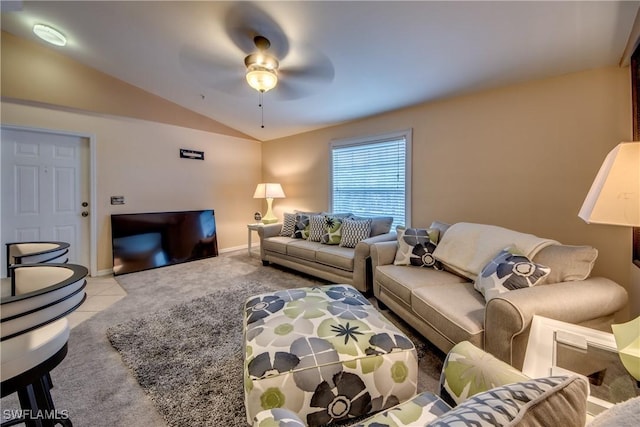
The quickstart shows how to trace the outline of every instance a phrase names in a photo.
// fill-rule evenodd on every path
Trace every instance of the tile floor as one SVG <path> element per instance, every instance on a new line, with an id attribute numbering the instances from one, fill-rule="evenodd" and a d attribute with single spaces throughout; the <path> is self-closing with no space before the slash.
<path id="1" fill-rule="evenodd" d="M 126 291 L 122 288 L 112 276 L 104 276 L 102 277 L 88 277 L 86 290 L 87 298 L 84 303 L 67 317 L 71 328 L 76 326 L 88 319 L 97 313 L 107 308 L 127 295 Z"/>

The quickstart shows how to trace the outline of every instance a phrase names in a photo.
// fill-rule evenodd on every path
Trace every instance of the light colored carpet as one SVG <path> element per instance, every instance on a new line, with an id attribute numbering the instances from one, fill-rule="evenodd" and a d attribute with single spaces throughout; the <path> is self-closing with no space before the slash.
<path id="1" fill-rule="evenodd" d="M 106 310 L 97 314 L 71 331 L 68 356 L 51 373 L 54 384 L 52 393 L 57 409 L 66 409 L 76 427 L 127 426 L 164 426 L 168 425 L 135 378 L 131 371 L 123 362 L 121 356 L 109 343 L 106 333 L 108 328 L 126 321 L 160 312 L 181 303 L 185 303 L 213 292 L 217 289 L 227 288 L 245 283 L 255 283 L 279 289 L 318 285 L 326 282 L 273 266 L 264 267 L 258 258 L 250 258 L 244 250 L 199 261 L 119 276 L 117 280 L 127 292 L 127 296 Z M 420 361 L 419 390 L 437 391 L 438 379 L 444 355 L 427 343 L 427 353 Z M 18 408 L 17 398 L 13 395 L 2 399 L 2 409 Z"/>

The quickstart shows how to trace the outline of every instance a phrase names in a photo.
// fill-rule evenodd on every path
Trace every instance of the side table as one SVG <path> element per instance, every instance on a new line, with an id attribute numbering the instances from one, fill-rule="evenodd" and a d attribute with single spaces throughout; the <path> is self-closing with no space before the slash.
<path id="1" fill-rule="evenodd" d="M 252 248 L 252 231 L 256 231 L 257 232 L 260 228 L 264 226 L 264 224 L 260 223 L 253 223 L 251 224 L 247 224 L 248 234 L 248 254 L 251 258 L 252 254 L 251 250 Z"/>
<path id="2" fill-rule="evenodd" d="M 532 378 L 553 375 L 561 375 L 569 373 L 576 373 L 586 376 L 590 383 L 590 394 L 587 407 L 588 414 L 594 416 L 616 404 L 639 395 L 640 391 L 635 381 L 623 366 L 619 356 L 613 334 L 540 316 L 533 317 L 522 373 Z"/>

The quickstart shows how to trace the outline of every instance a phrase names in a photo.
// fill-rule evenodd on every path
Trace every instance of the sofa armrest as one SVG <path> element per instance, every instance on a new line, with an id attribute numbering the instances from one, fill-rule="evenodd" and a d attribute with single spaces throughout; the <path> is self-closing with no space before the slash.
<path id="1" fill-rule="evenodd" d="M 373 278 L 371 266 L 370 254 L 371 246 L 380 242 L 391 241 L 395 241 L 397 237 L 395 232 L 391 232 L 368 238 L 358 243 L 355 248 L 354 258 L 353 279 L 354 287 L 364 292 L 370 292 L 372 289 L 372 278 Z"/>
<path id="2" fill-rule="evenodd" d="M 278 236 L 282 229 L 282 223 L 277 223 L 273 224 L 266 224 L 258 228 L 258 234 L 261 241 L 265 238 L 271 237 Z"/>
<path id="3" fill-rule="evenodd" d="M 601 277 L 592 277 L 585 280 L 543 285 L 520 289 L 504 293 L 488 302 L 485 309 L 484 349 L 504 361 L 518 368 L 522 367 L 529 332 L 533 316 L 538 315 L 574 324 L 598 323 L 598 319 L 611 318 L 626 305 L 628 298 L 626 290 L 615 282 Z"/>
<path id="4" fill-rule="evenodd" d="M 372 245 L 371 251 L 371 255 L 372 271 L 375 271 L 375 268 L 380 265 L 386 265 L 393 264 L 397 250 L 398 246 L 396 241 L 388 241 L 384 242 L 380 242 Z"/>

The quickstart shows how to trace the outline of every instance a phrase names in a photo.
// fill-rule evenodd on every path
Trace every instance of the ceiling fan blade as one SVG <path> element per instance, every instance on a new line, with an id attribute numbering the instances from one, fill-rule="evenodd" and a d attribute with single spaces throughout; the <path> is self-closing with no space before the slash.
<path id="1" fill-rule="evenodd" d="M 225 31 L 236 46 L 247 54 L 255 51 L 254 37 L 261 36 L 269 40 L 270 44 L 269 52 L 278 58 L 283 58 L 289 53 L 289 44 L 288 39 L 282 29 L 274 19 L 256 5 L 249 2 L 240 2 L 235 4 L 229 9 L 225 18 Z"/>
<path id="2" fill-rule="evenodd" d="M 284 63 L 279 70 L 279 80 L 278 85 L 274 91 L 279 99 L 286 100 L 300 99 L 312 95 L 318 91 L 322 86 L 332 82 L 335 77 L 335 70 L 331 61 L 328 57 L 321 52 L 309 46 L 305 46 L 298 50 L 299 54 L 296 58 L 288 58 Z"/>
<path id="3" fill-rule="evenodd" d="M 233 95 L 242 94 L 243 86 L 247 86 L 245 80 L 245 68 L 242 63 L 235 61 L 229 60 L 214 52 L 206 51 L 189 46 L 185 46 L 180 50 L 179 57 L 179 61 L 182 68 L 189 77 L 193 78 L 203 86 L 209 88 Z"/>

